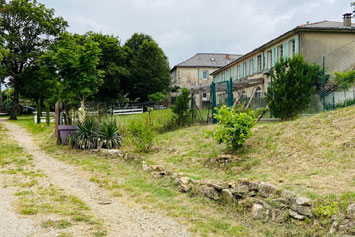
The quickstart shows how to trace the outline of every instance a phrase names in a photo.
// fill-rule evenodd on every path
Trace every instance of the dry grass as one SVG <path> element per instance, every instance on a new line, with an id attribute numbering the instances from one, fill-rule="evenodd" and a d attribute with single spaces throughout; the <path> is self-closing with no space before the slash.
<path id="1" fill-rule="evenodd" d="M 197 126 L 183 129 L 159 135 L 156 141 L 156 151 L 145 155 L 150 163 L 161 164 L 172 170 L 183 172 L 191 177 L 199 179 L 208 179 L 227 180 L 245 177 L 260 181 L 267 181 L 304 194 L 315 193 L 319 195 L 339 194 L 355 192 L 355 107 L 348 108 L 299 119 L 295 121 L 269 124 L 264 123 L 258 124 L 254 130 L 255 135 L 247 141 L 245 147 L 236 154 L 243 160 L 226 168 L 216 168 L 206 167 L 206 161 L 210 158 L 226 152 L 225 146 L 216 144 L 211 138 L 206 138 L 204 130 L 213 128 L 213 126 Z"/>

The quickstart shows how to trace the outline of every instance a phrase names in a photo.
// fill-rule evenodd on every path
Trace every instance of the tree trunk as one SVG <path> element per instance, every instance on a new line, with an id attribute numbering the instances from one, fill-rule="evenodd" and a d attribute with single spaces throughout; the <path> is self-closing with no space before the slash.
<path id="1" fill-rule="evenodd" d="M 13 103 L 12 109 L 10 115 L 10 120 L 17 120 L 17 116 L 19 112 L 19 87 L 17 81 L 19 80 L 14 79 L 14 88 L 12 101 Z"/>

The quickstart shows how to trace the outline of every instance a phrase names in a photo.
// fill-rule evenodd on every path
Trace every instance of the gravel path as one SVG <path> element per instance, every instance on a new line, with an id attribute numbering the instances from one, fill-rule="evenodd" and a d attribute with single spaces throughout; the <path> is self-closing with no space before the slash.
<path id="1" fill-rule="evenodd" d="M 14 196 L 15 189 L 10 187 L 6 188 L 3 188 L 3 184 L 1 180 L 2 176 L 0 176 L 0 237 L 18 236 L 16 237 L 28 236 L 39 232 L 39 228 L 33 220 L 28 218 L 25 218 L 14 212 L 13 208 L 10 201 L 14 201 L 15 194 Z"/>
<path id="2" fill-rule="evenodd" d="M 68 193 L 77 196 L 89 206 L 97 218 L 103 218 L 104 224 L 108 231 L 108 236 L 191 236 L 184 226 L 172 219 L 161 216 L 155 213 L 148 212 L 138 208 L 133 207 L 129 207 L 120 202 L 119 199 L 110 197 L 110 195 L 96 184 L 89 181 L 81 175 L 82 171 L 72 166 L 54 159 L 46 154 L 35 144 L 30 136 L 24 128 L 10 122 L 4 120 L 0 120 L 8 130 L 8 134 L 14 138 L 29 154 L 33 155 L 33 161 L 37 169 L 39 169 L 48 176 L 49 180 L 54 184 L 63 189 Z M 102 203 L 112 203 L 107 205 L 102 205 Z"/>

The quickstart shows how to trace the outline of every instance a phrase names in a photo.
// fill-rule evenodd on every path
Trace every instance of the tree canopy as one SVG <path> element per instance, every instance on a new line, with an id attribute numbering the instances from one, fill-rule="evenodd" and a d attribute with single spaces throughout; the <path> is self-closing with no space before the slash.
<path id="1" fill-rule="evenodd" d="M 301 55 L 296 55 L 291 58 L 283 58 L 276 64 L 274 69 L 272 72 L 272 77 L 274 78 L 273 85 L 268 88 L 266 95 L 266 100 L 271 111 L 275 116 L 284 120 L 289 120 L 293 119 L 308 106 L 311 100 L 311 94 L 315 91 L 317 82 L 320 80 L 321 72 L 321 66 L 313 64 L 308 64 Z"/>
<path id="2" fill-rule="evenodd" d="M 95 100 L 104 101 L 113 100 L 118 98 L 120 94 L 127 93 L 122 91 L 121 83 L 128 79 L 129 73 L 129 69 L 127 66 L 127 59 L 129 51 L 128 47 L 124 47 L 120 45 L 120 42 L 118 37 L 108 35 L 104 35 L 100 33 L 88 32 L 86 35 L 96 42 L 101 51 L 99 58 L 99 62 L 96 68 L 104 72 L 103 83 L 96 94 L 94 96 Z"/>
<path id="3" fill-rule="evenodd" d="M 142 101 L 146 101 L 148 99 L 148 95 L 163 91 L 168 91 L 170 87 L 171 83 L 170 70 L 168 61 L 163 51 L 151 37 L 147 35 L 135 33 L 125 44 L 130 50 L 129 57 L 129 68 L 130 72 L 127 84 L 123 85 L 125 90 L 129 92 L 129 97 L 133 99 L 138 98 Z"/>
<path id="4" fill-rule="evenodd" d="M 10 118 L 16 119 L 18 111 L 18 104 L 20 87 L 25 81 L 27 77 L 25 75 L 27 71 L 41 55 L 67 27 L 67 22 L 61 17 L 54 17 L 54 9 L 48 9 L 43 5 L 34 0 L 14 0 L 7 2 L 4 0 L 0 0 L 0 25 L 1 31 L 0 35 L 4 40 L 4 44 L 8 51 L 7 56 L 3 59 L 3 63 L 6 73 L 6 75 L 9 79 L 9 84 L 14 88 L 13 99 L 13 106 Z"/>
<path id="5" fill-rule="evenodd" d="M 63 33 L 55 45 L 42 56 L 42 60 L 52 67 L 55 72 L 56 72 L 60 82 L 59 87 L 59 95 L 60 99 L 70 102 L 75 102 L 82 101 L 93 94 L 97 93 L 98 89 L 102 82 L 103 71 L 97 69 L 97 65 L 99 64 L 99 56 L 101 51 L 96 42 L 89 36 L 84 36 L 76 34 Z"/>

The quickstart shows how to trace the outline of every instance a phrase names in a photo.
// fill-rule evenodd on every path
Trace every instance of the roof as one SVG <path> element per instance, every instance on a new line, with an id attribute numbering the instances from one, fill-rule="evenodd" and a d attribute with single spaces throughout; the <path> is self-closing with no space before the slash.
<path id="1" fill-rule="evenodd" d="M 295 28 L 304 29 L 310 29 L 327 30 L 355 30 L 355 24 L 352 24 L 352 27 L 344 26 L 343 22 L 327 21 L 326 20 L 324 21 L 318 22 L 306 24 L 300 25 Z"/>
<path id="2" fill-rule="evenodd" d="M 197 53 L 197 54 L 190 58 L 176 65 L 172 70 L 172 71 L 177 67 L 214 67 L 218 68 L 222 67 L 235 60 L 241 57 L 242 55 L 235 54 L 231 54 L 211 53 Z M 229 61 L 228 59 L 229 56 Z"/>
<path id="3" fill-rule="evenodd" d="M 241 61 L 242 61 L 255 53 L 268 47 L 272 44 L 277 43 L 275 42 L 281 41 L 285 38 L 289 37 L 292 34 L 304 31 L 311 31 L 334 32 L 351 32 L 355 33 L 355 24 L 353 23 L 351 27 L 345 26 L 344 26 L 343 22 L 327 21 L 325 21 L 327 20 L 319 22 L 311 23 L 300 25 L 272 40 L 255 49 L 230 63 L 217 70 L 210 74 L 214 75 L 224 70 L 224 69 L 234 65 Z"/>

